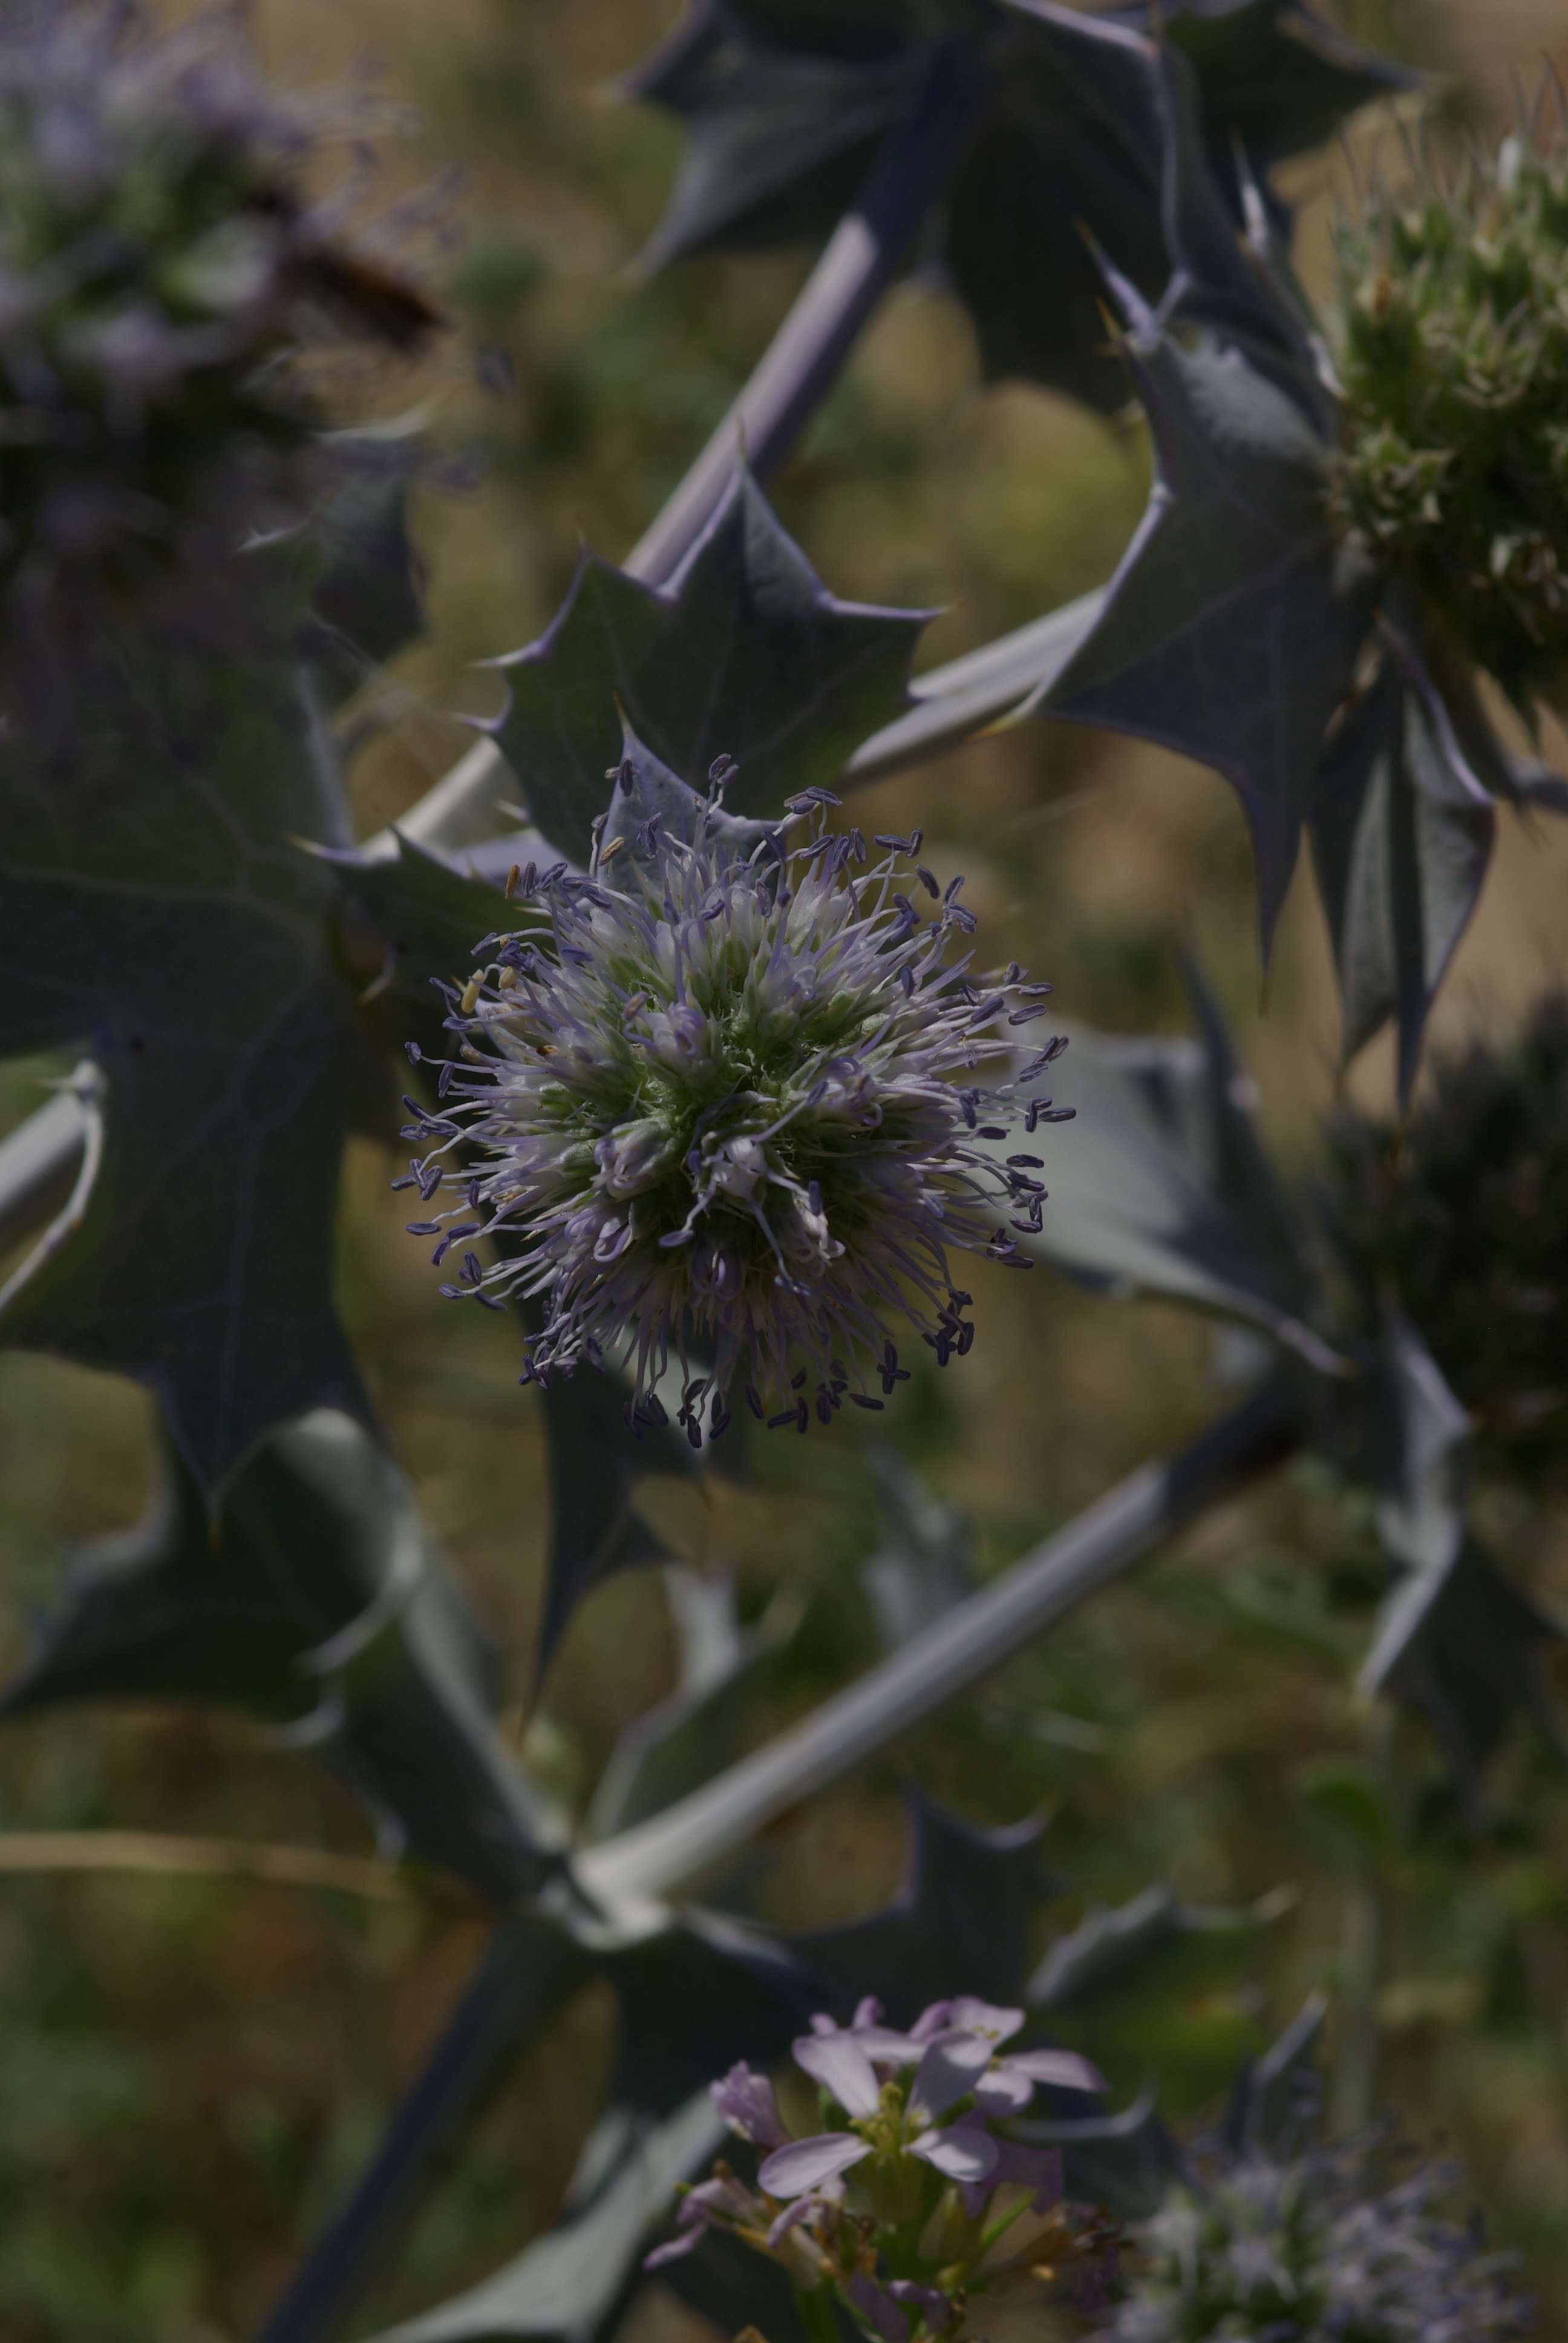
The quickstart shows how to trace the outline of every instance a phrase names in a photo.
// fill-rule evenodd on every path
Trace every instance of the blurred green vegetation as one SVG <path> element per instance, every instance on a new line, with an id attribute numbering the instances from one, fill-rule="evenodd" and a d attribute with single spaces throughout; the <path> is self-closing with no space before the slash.
<path id="1" fill-rule="evenodd" d="M 1233 2063 L 1378 1940 L 1376 2101 L 1465 2156 L 1494 2231 L 1525 2250 L 1545 2301 L 1541 2333 L 1568 2332 L 1568 1793 L 1540 1746 L 1510 1751 L 1494 1819 L 1462 1815 L 1418 1727 L 1381 1731 L 1352 1694 L 1381 1583 L 1363 1531 L 1323 1477 L 1305 1467 L 1230 1505 L 895 1753 L 782 1821 L 719 1889 L 790 1926 L 853 1916 L 890 1892 L 900 1867 L 903 1775 L 980 1822 L 1044 1812 L 1060 1891 L 1050 1931 L 1162 1880 L 1192 1904 L 1241 1908 L 1284 1889 L 1254 1927 L 1202 1940 L 1159 1987 L 1064 2018 L 1126 2093 L 1155 2076 L 1174 2112 L 1211 2112 Z M 156 1835 L 367 1852 L 363 1815 L 308 1760 L 227 1719 L 81 1711 L 6 1728 L 0 1750 L 0 2343 L 223 2343 L 250 2332 L 417 2064 L 482 1940 L 481 1917 L 456 1894 L 298 1887 L 160 1869 Z M 723 409 L 803 275 L 804 259 L 702 260 L 646 285 L 629 272 L 675 161 L 671 130 L 603 94 L 670 19 L 655 0 L 450 0 L 441 10 L 261 0 L 257 33 L 290 82 L 345 69 L 371 46 L 424 123 L 390 175 L 415 186 L 456 157 L 467 172 L 439 264 L 462 328 L 423 381 L 383 386 L 388 412 L 421 396 L 442 445 L 483 458 L 481 486 L 431 485 L 420 518 L 434 582 L 432 638 L 400 665 L 401 722 L 356 769 L 367 828 L 406 807 L 465 744 L 451 710 L 487 702 L 467 663 L 527 641 L 552 615 L 584 537 L 612 558 L 628 549 Z M 1054 980 L 1064 1018 L 1127 1031 L 1181 1025 L 1177 941 L 1203 955 L 1261 1084 L 1270 1132 L 1300 1162 L 1334 1088 L 1335 1010 L 1316 907 L 1297 887 L 1261 1001 L 1242 819 L 1221 782 L 1159 753 L 1056 727 L 988 740 L 860 799 L 868 828 L 925 823 L 932 864 L 963 870 L 990 942 Z M 963 318 L 938 288 L 914 282 L 891 298 L 776 492 L 780 512 L 839 593 L 940 607 L 930 656 L 952 655 L 1099 581 L 1136 521 L 1148 473 L 1142 434 L 1017 387 L 981 392 Z M 621 1730 L 670 1687 L 676 1651 L 658 1573 L 611 1582 L 583 1607 L 533 1715 L 523 1709 L 545 1533 L 538 1421 L 503 1322 L 443 1308 L 369 1143 L 352 1159 L 342 1205 L 344 1305 L 399 1456 L 506 1653 L 516 1745 L 582 1802 Z M 960 1371 L 919 1377 L 885 1419 L 886 1435 L 968 1519 L 974 1567 L 991 1573 L 1223 1403 L 1209 1334 L 1170 1310 L 1091 1301 L 1040 1272 L 978 1291 L 979 1342 Z M 696 1564 L 736 1568 L 749 1614 L 785 1584 L 809 1606 L 751 1722 L 759 1735 L 872 1660 L 877 1644 L 859 1572 L 879 1532 L 859 1426 L 759 1446 L 751 1486 L 649 1492 L 663 1533 Z M 148 1409 L 137 1392 L 44 1360 L 0 1356 L 0 1578 L 4 1656 L 15 1660 L 74 1539 L 127 1523 L 146 1493 Z M 514 2075 L 367 2314 L 367 2329 L 482 2275 L 552 2214 L 607 2071 L 607 2013 L 589 1994 Z M 1560 960 L 1568 846 L 1512 835 L 1437 1021 L 1437 1036 L 1509 1023 Z M 1429 55 L 1445 41 L 1487 107 L 1563 27 L 1551 8 L 1446 9 L 1411 4 L 1355 20 Z M 1500 1496 L 1508 1562 L 1543 1594 L 1568 1600 L 1568 1514 Z M 12 1833 L 147 1833 L 142 1868 L 30 1876 Z M 1304 264 L 1322 255 L 1328 164 L 1302 171 Z M 38 1069 L 11 1070 L 0 1113 L 25 1111 Z M 1386 1098 L 1388 1064 L 1375 1051 L 1353 1087 Z"/>

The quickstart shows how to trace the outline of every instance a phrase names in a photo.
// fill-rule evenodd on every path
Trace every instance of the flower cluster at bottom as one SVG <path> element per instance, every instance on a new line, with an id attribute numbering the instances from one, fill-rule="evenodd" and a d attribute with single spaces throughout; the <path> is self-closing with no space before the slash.
<path id="1" fill-rule="evenodd" d="M 804 2137 L 788 2132 L 770 2083 L 740 2063 L 711 2088 L 716 2105 L 736 2136 L 764 2152 L 753 2187 L 724 2163 L 680 2200 L 678 2236 L 648 2256 L 650 2269 L 694 2249 L 709 2228 L 724 2229 L 784 2266 L 813 2331 L 832 2327 L 811 2314 L 839 2300 L 875 2343 L 955 2338 L 968 2331 L 970 2296 L 1051 2290 L 1089 2307 L 1102 2298 L 1114 2264 L 1115 2244 L 1099 2217 L 1063 2203 L 1060 2153 L 1016 2141 L 997 2127 L 1026 2109 L 1039 2084 L 1091 2092 L 1104 2086 L 1089 2062 L 1064 2049 L 1001 2050 L 1024 2024 L 1023 2013 L 963 1996 L 930 2006 L 906 2033 L 884 2026 L 879 2004 L 864 2000 L 847 2028 L 822 2016 L 793 2046 L 795 2063 L 818 2087 L 824 2111 L 838 2126 Z"/>

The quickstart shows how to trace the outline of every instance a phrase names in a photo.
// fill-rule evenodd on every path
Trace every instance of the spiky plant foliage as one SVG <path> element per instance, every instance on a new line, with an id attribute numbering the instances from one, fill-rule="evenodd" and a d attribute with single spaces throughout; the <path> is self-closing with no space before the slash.
<path id="1" fill-rule="evenodd" d="M 1563 1330 L 1568 1309 L 1568 993 L 1547 994 L 1515 1037 L 1500 1042 L 1482 1041 L 1437 1059 L 1425 1097 L 1404 1129 L 1347 1111 L 1331 1126 L 1331 1181 L 1324 1199 L 1330 1230 L 1370 1319 L 1386 1295 L 1418 1326 L 1458 1397 L 1475 1415 L 1480 1462 L 1509 1476 L 1560 1476 L 1568 1453 L 1568 1352 Z"/>
<path id="2" fill-rule="evenodd" d="M 1405 184 L 1376 190 L 1338 232 L 1339 297 L 1332 328 L 1345 409 L 1336 495 L 1347 523 L 1367 540 L 1382 566 L 1402 572 L 1427 615 L 1500 681 L 1518 705 L 1568 695 L 1568 144 L 1558 107 L 1547 130 L 1528 124 L 1445 175 L 1412 146 Z"/>
<path id="3" fill-rule="evenodd" d="M 37 0 L 0 15 L 0 601 L 8 634 L 82 627 L 105 597 L 122 608 L 192 562 L 231 552 L 251 530 L 296 516 L 322 418 L 295 363 L 304 346 L 346 333 L 404 348 L 420 338 L 434 316 L 414 287 L 337 243 L 306 188 L 319 122 L 264 93 L 231 15 L 201 17 L 172 35 L 156 35 L 138 8 L 91 0 Z"/>

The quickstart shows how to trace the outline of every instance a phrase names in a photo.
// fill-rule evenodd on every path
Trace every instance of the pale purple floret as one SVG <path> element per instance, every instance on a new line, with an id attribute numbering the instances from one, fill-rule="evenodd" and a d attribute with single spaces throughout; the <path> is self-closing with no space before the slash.
<path id="1" fill-rule="evenodd" d="M 752 2210 L 750 2195 L 740 2184 L 728 2177 L 716 2177 L 689 2188 L 680 2198 L 677 2210 L 678 2235 L 650 2251 L 644 2258 L 644 2267 L 651 2270 L 695 2250 L 709 2226 L 723 2225 L 725 2218 L 745 2221 Z"/>
<path id="2" fill-rule="evenodd" d="M 1025 1112 L 1057 1121 L 1068 1112 L 1028 1097 L 1064 1043 L 1053 1039 L 995 1089 L 975 1087 L 974 1069 L 1011 1056 L 1050 988 L 1028 985 L 1017 965 L 982 979 L 971 971 L 971 917 L 950 887 L 926 920 L 900 885 L 900 840 L 875 861 L 859 832 L 828 833 L 819 789 L 792 801 L 790 820 L 812 825 L 803 846 L 738 837 L 712 798 L 678 837 L 658 815 L 641 820 L 631 765 L 622 766 L 588 875 L 522 873 L 518 932 L 487 940 L 494 952 L 447 1018 L 462 1046 L 440 1072 L 441 1110 L 409 1127 L 431 1150 L 403 1184 L 460 1190 L 461 1201 L 411 1227 L 438 1239 L 437 1260 L 484 1228 L 510 1241 L 488 1270 L 470 1252 L 447 1292 L 492 1302 L 511 1295 L 542 1305 L 525 1378 L 547 1382 L 587 1363 L 628 1371 L 634 1425 L 668 1420 L 654 1388 L 674 1360 L 681 1372 L 680 1423 L 694 1447 L 725 1429 L 740 1400 L 773 1429 L 829 1422 L 848 1400 L 875 1411 L 909 1375 L 897 1340 L 911 1322 L 942 1366 L 971 1347 L 970 1296 L 952 1282 L 954 1249 L 1027 1268 L 1019 1238 L 1040 1228 L 1041 1158 L 992 1147 Z M 689 1341 L 709 1353 L 703 1372 L 691 1365 Z"/>
<path id="3" fill-rule="evenodd" d="M 780 2118 L 771 2083 L 739 2061 L 723 2078 L 709 2087 L 717 2110 L 737 2136 L 765 2149 L 781 2147 L 789 2137 Z"/>

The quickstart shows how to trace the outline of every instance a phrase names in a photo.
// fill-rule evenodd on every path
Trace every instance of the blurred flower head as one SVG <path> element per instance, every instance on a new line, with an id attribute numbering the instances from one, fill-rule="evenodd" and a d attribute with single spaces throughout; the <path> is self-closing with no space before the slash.
<path id="1" fill-rule="evenodd" d="M 1518 1032 L 1437 1056 L 1423 1100 L 1403 1128 L 1345 1111 L 1329 1127 L 1331 1177 L 1322 1197 L 1327 1225 L 1371 1327 L 1389 1298 L 1417 1326 L 1459 1399 L 1473 1414 L 1479 1463 L 1519 1482 L 1556 1479 L 1568 1452 L 1568 1363 L 1561 1331 L 1568 1306 L 1568 995 L 1547 993 Z"/>
<path id="2" fill-rule="evenodd" d="M 264 94 L 232 11 L 207 15 L 165 36 L 125 0 L 32 0 L 0 15 L 0 580 L 9 630 L 84 624 L 103 592 L 127 603 L 194 560 L 234 550 L 251 530 L 297 518 L 321 419 L 295 363 L 306 344 L 352 335 L 406 349 L 436 321 L 424 298 L 386 265 L 340 246 L 304 187 L 318 134 L 310 114 Z"/>
<path id="3" fill-rule="evenodd" d="M 442 1111 L 409 1129 L 435 1144 L 409 1173 L 428 1202 L 446 1185 L 463 1199 L 411 1232 L 438 1236 L 437 1262 L 486 1231 L 504 1252 L 488 1270 L 468 1251 L 450 1293 L 533 1298 L 543 1309 L 525 1381 L 618 1363 L 631 1373 L 633 1423 L 665 1422 L 655 1384 L 678 1362 L 680 1421 L 693 1446 L 723 1431 L 740 1399 L 773 1428 L 829 1422 L 846 1399 L 875 1410 L 907 1375 L 897 1343 L 912 1325 L 943 1365 L 971 1346 L 970 1295 L 952 1283 L 952 1251 L 1028 1267 L 1017 1236 L 1040 1225 L 1042 1159 L 1024 1143 L 1004 1156 L 998 1142 L 1061 1114 L 1032 1093 L 1063 1041 L 1013 1062 L 1050 988 L 1027 983 L 1019 966 L 983 976 L 972 971 L 973 915 L 919 862 L 920 838 L 866 840 L 825 828 L 823 790 L 791 802 L 809 835 L 795 848 L 730 824 L 719 805 L 724 769 L 682 834 L 659 814 L 639 818 L 630 763 L 621 768 L 588 876 L 528 869 L 518 888 L 528 924 L 482 947 L 495 953 L 452 1004 L 459 1055 L 441 1069 Z M 1000 1057 L 1010 1078 L 982 1090 L 973 1070 Z"/>
<path id="4" fill-rule="evenodd" d="M 1195 2159 L 1192 2186 L 1175 2190 L 1157 2215 L 1128 2230 L 1123 2297 L 1095 2331 L 1117 2343 L 1202 2343 L 1202 2338 L 1254 2338 L 1260 2343 L 1484 2343 L 1484 2338 L 1523 2337 L 1533 2330 L 1533 2307 L 1518 2288 L 1506 2258 L 1486 2253 L 1475 2227 L 1456 2226 L 1438 2210 L 1456 2182 L 1451 2168 L 1432 2165 L 1393 2180 L 1376 2141 L 1288 2158 L 1218 2153 Z"/>
<path id="5" fill-rule="evenodd" d="M 1062 2205 L 1060 2153 L 1012 2140 L 1001 2125 L 1026 2110 L 1039 2084 L 1098 2092 L 1103 2080 L 1085 2060 L 1061 2049 L 1007 2052 L 1002 2047 L 1023 2028 L 1024 2013 L 962 1996 L 930 2006 L 906 2033 L 883 2026 L 880 2004 L 863 2001 L 848 2028 L 820 2016 L 794 2045 L 794 2058 L 839 2127 L 793 2138 L 768 2081 L 740 2064 L 710 2087 L 717 2108 L 738 2137 L 765 2151 L 752 2188 L 726 2164 L 682 2197 L 676 2237 L 647 2258 L 650 2269 L 694 2250 L 709 2228 L 723 2228 L 782 2263 L 798 2288 L 835 2295 L 867 2335 L 882 2343 L 964 2335 L 970 2296 L 1055 2286 L 1070 2291 L 1101 2269 L 1110 2247 L 1101 2224 Z"/>
<path id="6" fill-rule="evenodd" d="M 1374 184 L 1359 216 L 1342 222 L 1338 235 L 1339 295 L 1332 337 L 1345 403 L 1337 497 L 1345 520 L 1410 586 L 1427 619 L 1492 673 L 1519 704 L 1568 698 L 1568 151 L 1560 92 L 1549 85 L 1532 116 L 1491 153 L 1474 147 L 1451 170 L 1412 144 L 1401 185 Z"/>

